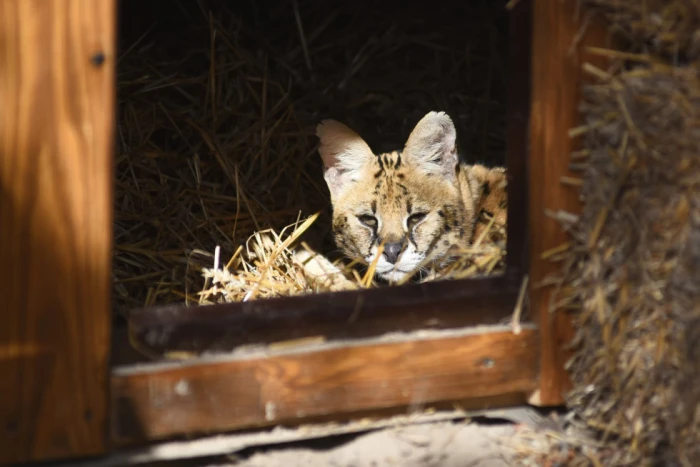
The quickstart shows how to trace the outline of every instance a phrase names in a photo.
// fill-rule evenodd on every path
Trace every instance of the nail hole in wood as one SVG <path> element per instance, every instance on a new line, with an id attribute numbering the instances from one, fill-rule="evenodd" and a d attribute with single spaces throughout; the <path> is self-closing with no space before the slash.
<path id="1" fill-rule="evenodd" d="M 91 61 L 93 65 L 97 66 L 101 66 L 105 61 L 105 57 L 104 53 L 100 52 L 96 52 L 91 58 Z"/>

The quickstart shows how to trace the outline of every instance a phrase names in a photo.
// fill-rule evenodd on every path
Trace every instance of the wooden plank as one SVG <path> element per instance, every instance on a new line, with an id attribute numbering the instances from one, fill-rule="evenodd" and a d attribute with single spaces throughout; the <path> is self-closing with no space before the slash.
<path id="1" fill-rule="evenodd" d="M 114 99 L 115 5 L 114 0 L 4 0 L 0 2 L 0 244 L 0 295 L 3 301 L 0 330 L 0 463 L 16 463 L 101 454 L 106 451 L 110 323 L 110 278 L 112 215 L 112 146 Z"/>
<path id="2" fill-rule="evenodd" d="M 509 33 L 508 66 L 509 76 L 513 78 L 508 81 L 507 142 L 508 202 L 507 223 L 507 272 L 517 282 L 521 281 L 528 269 L 528 238 L 527 234 L 528 220 L 528 181 L 530 96 L 531 82 L 530 76 L 531 62 L 531 0 L 521 0 L 516 2 L 509 14 Z"/>
<path id="3" fill-rule="evenodd" d="M 417 408 L 442 401 L 495 396 L 532 391 L 537 384 L 538 340 L 534 326 L 526 327 L 519 336 L 503 326 L 454 331 L 428 332 L 382 338 L 368 342 L 326 344 L 297 351 L 283 351 L 267 356 L 211 357 L 178 364 L 127 367 L 113 370 L 112 397 L 115 413 L 112 436 L 115 443 L 120 445 L 177 436 L 308 421 L 316 417 L 340 417 L 354 412 L 407 406 Z"/>
<path id="4" fill-rule="evenodd" d="M 135 339 L 148 354 L 161 355 L 166 351 L 175 352 L 229 351 L 244 345 L 269 344 L 277 341 L 322 336 L 328 340 L 375 337 L 390 332 L 407 332 L 423 329 L 453 329 L 501 322 L 512 314 L 516 302 L 518 283 L 505 276 L 463 281 L 442 281 L 398 287 L 322 294 L 198 307 L 187 307 L 179 305 L 155 307 L 132 312 L 129 320 Z M 133 353 L 119 351 L 119 355 L 133 357 Z"/>
<path id="5" fill-rule="evenodd" d="M 576 149 L 577 141 L 568 137 L 568 131 L 579 124 L 578 106 L 582 84 L 587 78 L 579 67 L 586 61 L 601 65 L 602 57 L 593 57 L 583 51 L 587 46 L 605 46 L 607 37 L 606 28 L 597 21 L 588 21 L 583 35 L 575 1 L 532 0 L 532 93 L 529 176 L 530 304 L 532 316 L 539 324 L 541 335 L 541 359 L 540 388 L 532 396 L 531 403 L 539 405 L 559 405 L 564 403 L 564 393 L 572 387 L 563 365 L 572 356 L 565 347 L 574 334 L 569 317 L 561 313 L 552 314 L 550 305 L 551 287 L 540 287 L 541 280 L 558 269 L 556 265 L 541 258 L 542 253 L 565 243 L 568 238 L 558 222 L 545 214 L 545 209 L 556 211 L 580 212 L 581 206 L 576 190 L 559 182 L 563 176 L 578 177 L 569 170 L 569 155 Z"/>

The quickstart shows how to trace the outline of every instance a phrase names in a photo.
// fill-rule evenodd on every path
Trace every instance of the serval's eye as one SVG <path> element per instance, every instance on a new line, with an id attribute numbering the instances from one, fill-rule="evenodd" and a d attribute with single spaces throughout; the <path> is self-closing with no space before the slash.
<path id="1" fill-rule="evenodd" d="M 419 223 L 423 220 L 424 220 L 427 215 L 426 213 L 415 213 L 408 217 L 407 222 L 407 223 L 409 230 L 411 230 Z"/>
<path id="2" fill-rule="evenodd" d="M 362 224 L 373 229 L 377 227 L 377 222 L 378 224 L 376 217 L 375 217 L 371 215 L 359 215 L 358 218 Z"/>

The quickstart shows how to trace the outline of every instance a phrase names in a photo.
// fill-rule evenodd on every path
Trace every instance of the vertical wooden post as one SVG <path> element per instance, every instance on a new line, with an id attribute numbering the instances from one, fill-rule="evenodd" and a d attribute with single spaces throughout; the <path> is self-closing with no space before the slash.
<path id="1" fill-rule="evenodd" d="M 589 21 L 582 33 L 581 23 L 582 13 L 577 11 L 575 0 L 533 0 L 532 23 L 532 73 L 530 133 L 529 202 L 530 271 L 530 301 L 533 317 L 539 321 L 541 339 L 540 388 L 531 396 L 531 403 L 538 405 L 558 405 L 564 402 L 564 393 L 572 387 L 563 366 L 571 355 L 563 348 L 574 335 L 569 318 L 561 313 L 552 315 L 550 308 L 551 287 L 537 287 L 545 277 L 556 270 L 556 266 L 540 258 L 542 253 L 567 241 L 567 236 L 558 222 L 545 215 L 545 209 L 579 212 L 581 207 L 576 190 L 559 183 L 563 176 L 575 176 L 569 172 L 570 155 L 578 142 L 568 136 L 568 131 L 579 124 L 578 108 L 581 86 L 584 81 L 581 65 L 586 61 L 600 64 L 600 57 L 592 57 L 584 52 L 584 47 L 605 45 L 607 35 L 605 26 L 597 21 Z"/>
<path id="2" fill-rule="evenodd" d="M 106 451 L 110 325 L 110 293 L 112 221 L 112 145 L 114 113 L 115 27 L 115 0 L 0 0 L 0 301 L 0 464 L 95 455 Z"/>

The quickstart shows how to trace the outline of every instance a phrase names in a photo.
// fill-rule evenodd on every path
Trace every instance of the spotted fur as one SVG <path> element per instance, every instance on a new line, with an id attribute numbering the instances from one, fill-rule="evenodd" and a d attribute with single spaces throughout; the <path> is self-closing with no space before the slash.
<path id="1" fill-rule="evenodd" d="M 396 282 L 432 263 L 442 264 L 448 261 L 454 251 L 468 246 L 480 236 L 490 221 L 505 226 L 507 206 L 505 169 L 468 165 L 459 159 L 456 147 L 456 133 L 451 118 L 442 112 L 430 112 L 418 122 L 402 150 L 375 155 L 362 138 L 346 126 L 334 120 L 325 120 L 316 129 L 320 141 L 319 152 L 324 162 L 324 177 L 330 190 L 333 209 L 333 231 L 336 245 L 349 257 L 368 264 L 374 261 L 381 245 L 384 252 L 377 261 L 376 272 L 380 278 Z"/>

